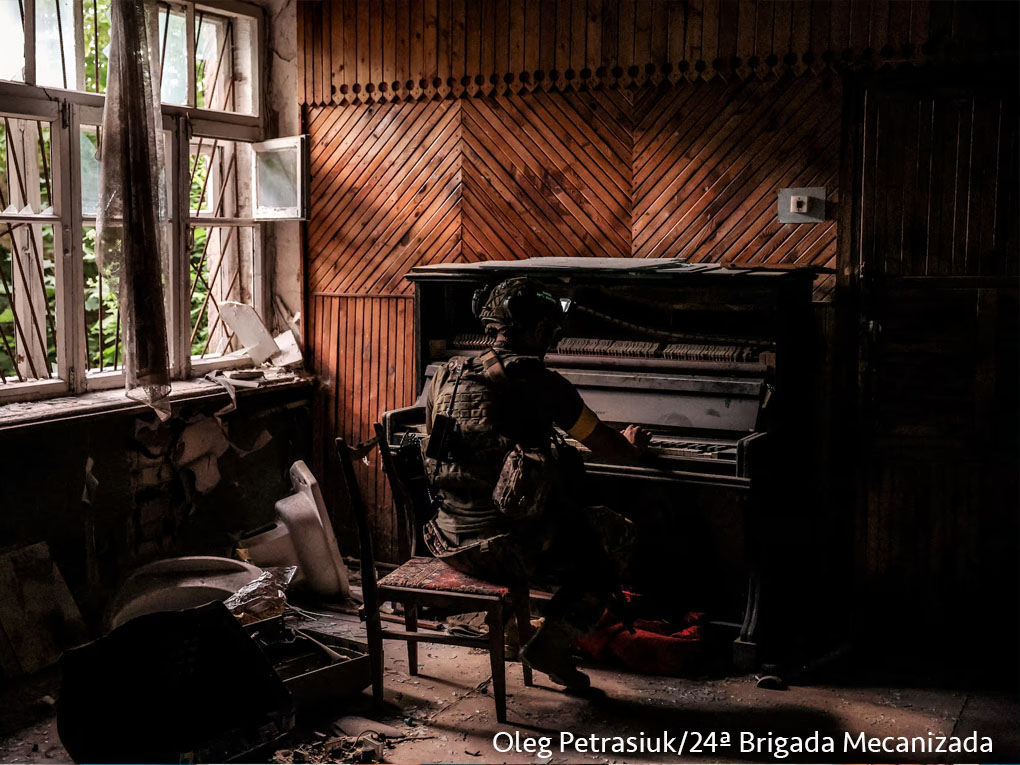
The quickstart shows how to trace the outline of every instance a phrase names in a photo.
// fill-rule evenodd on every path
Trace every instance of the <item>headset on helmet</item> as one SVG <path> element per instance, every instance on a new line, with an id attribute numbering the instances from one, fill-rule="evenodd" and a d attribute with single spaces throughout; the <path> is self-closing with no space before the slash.
<path id="1" fill-rule="evenodd" d="M 485 288 L 478 289 L 473 296 L 473 311 L 486 328 L 513 328 L 534 327 L 544 320 L 561 324 L 564 318 L 564 313 L 560 302 L 539 283 L 527 277 L 514 277 L 497 284 L 490 292 Z"/>

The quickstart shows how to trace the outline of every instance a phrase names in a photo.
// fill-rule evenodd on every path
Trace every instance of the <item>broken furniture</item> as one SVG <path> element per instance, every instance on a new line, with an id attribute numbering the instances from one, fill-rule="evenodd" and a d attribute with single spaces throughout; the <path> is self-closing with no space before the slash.
<path id="1" fill-rule="evenodd" d="M 275 740 L 294 726 L 294 704 L 290 693 L 259 647 L 221 602 L 192 609 L 139 616 L 93 642 L 65 653 L 61 660 L 62 677 L 57 724 L 61 741 L 75 762 L 223 762 Z"/>
<path id="2" fill-rule="evenodd" d="M 376 583 L 374 568 L 374 557 L 365 509 L 346 442 L 338 437 L 336 445 L 351 510 L 358 527 L 364 605 L 362 615 L 366 623 L 373 676 L 373 693 L 376 701 L 381 702 L 383 697 L 382 672 L 384 639 L 406 641 L 410 675 L 418 675 L 417 642 L 428 642 L 488 649 L 497 721 L 506 722 L 506 685 L 504 639 L 504 616 L 511 611 L 515 615 L 521 645 L 531 636 L 529 591 L 492 584 L 456 571 L 438 559 L 416 555 Z M 463 612 L 484 611 L 489 634 L 484 637 L 459 636 L 417 629 L 417 610 L 424 605 Z M 415 516 L 408 493 L 387 452 L 382 449 L 383 465 L 393 490 L 394 502 L 401 523 L 410 524 Z M 380 600 L 391 600 L 402 603 L 406 630 L 382 629 L 379 608 Z M 523 665 L 524 685 L 533 685 L 531 668 Z"/>
<path id="3" fill-rule="evenodd" d="M 249 560 L 261 566 L 277 566 L 298 565 L 299 571 L 314 592 L 324 596 L 335 596 L 346 599 L 350 596 L 346 566 L 343 562 L 317 480 L 303 461 L 299 460 L 291 466 L 290 475 L 294 493 L 278 501 L 275 506 L 279 521 L 255 530 L 238 542 L 240 547 L 246 549 Z"/>
<path id="4" fill-rule="evenodd" d="M 173 611 L 200 606 L 213 601 L 222 601 L 262 574 L 262 569 L 243 561 L 213 556 L 187 556 L 160 560 L 140 567 L 127 578 L 115 597 L 109 609 L 111 628 L 116 628 L 139 616 L 158 612 Z"/>

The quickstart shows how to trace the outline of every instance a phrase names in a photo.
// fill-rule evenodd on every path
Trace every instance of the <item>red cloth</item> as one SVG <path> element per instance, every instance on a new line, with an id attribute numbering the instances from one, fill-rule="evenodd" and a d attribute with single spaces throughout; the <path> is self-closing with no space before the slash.
<path id="1" fill-rule="evenodd" d="M 680 631 L 670 632 L 666 622 L 636 619 L 633 634 L 608 611 L 599 626 L 592 632 L 577 641 L 583 653 L 595 660 L 604 661 L 614 658 L 631 670 L 648 674 L 678 674 L 689 669 L 699 656 L 702 645 L 702 613 L 692 612 L 686 615 L 683 621 L 686 626 Z"/>

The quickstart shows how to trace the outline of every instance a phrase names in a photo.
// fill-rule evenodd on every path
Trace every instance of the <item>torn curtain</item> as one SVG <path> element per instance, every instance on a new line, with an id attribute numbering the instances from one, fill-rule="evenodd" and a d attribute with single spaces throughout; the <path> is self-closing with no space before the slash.
<path id="1" fill-rule="evenodd" d="M 159 84 L 158 10 L 155 0 L 113 0 L 111 10 L 111 41 L 106 99 L 103 118 L 97 230 L 97 257 L 101 273 L 118 295 L 123 335 L 125 385 L 127 396 L 151 405 L 163 420 L 169 417 L 170 386 L 163 281 L 167 252 L 163 223 L 167 210 Z"/>

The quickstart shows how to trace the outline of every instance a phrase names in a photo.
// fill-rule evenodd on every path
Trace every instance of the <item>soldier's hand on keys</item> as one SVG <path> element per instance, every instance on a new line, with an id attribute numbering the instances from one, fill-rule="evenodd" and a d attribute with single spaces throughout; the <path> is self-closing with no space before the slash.
<path id="1" fill-rule="evenodd" d="M 624 429 L 623 434 L 626 439 L 634 446 L 641 451 L 647 450 L 651 437 L 650 432 L 643 428 L 637 425 L 631 424 Z"/>

